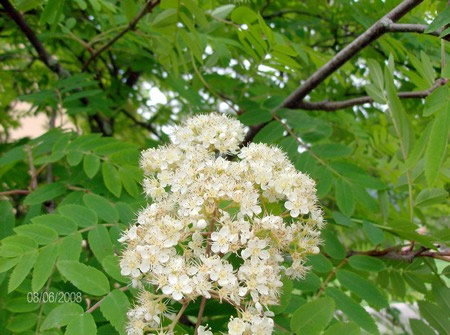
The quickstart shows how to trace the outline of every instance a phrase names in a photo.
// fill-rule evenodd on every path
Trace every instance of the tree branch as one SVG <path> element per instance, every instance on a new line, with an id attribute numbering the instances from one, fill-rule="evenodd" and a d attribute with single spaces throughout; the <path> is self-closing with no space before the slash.
<path id="1" fill-rule="evenodd" d="M 402 32 L 421 33 L 419 34 L 425 33 L 425 31 L 427 27 L 427 25 L 423 24 L 402 24 L 392 23 L 387 27 L 387 31 L 390 32 Z M 439 37 L 443 30 L 442 28 L 434 32 L 428 33 L 427 34 Z M 446 40 L 450 42 L 450 36 L 448 35 L 442 38 Z"/>
<path id="2" fill-rule="evenodd" d="M 263 15 L 263 18 L 269 20 L 274 18 L 283 16 L 287 14 L 295 14 L 313 17 L 324 21 L 328 21 L 327 19 L 322 16 L 318 14 L 311 13 L 295 9 L 286 9 L 282 10 L 265 15 Z"/>
<path id="3" fill-rule="evenodd" d="M 156 136 L 158 139 L 162 140 L 161 136 L 159 135 L 152 125 L 151 122 L 147 123 L 139 120 L 133 115 L 126 110 L 125 109 L 121 109 L 121 112 L 136 124 L 146 129 Z"/>
<path id="4" fill-rule="evenodd" d="M 55 73 L 60 77 L 66 77 L 70 75 L 69 72 L 64 69 L 57 60 L 52 57 L 46 50 L 34 32 L 26 22 L 20 12 L 16 10 L 8 0 L 0 0 L 0 2 L 8 15 L 19 27 L 38 53 L 39 58 L 49 69 Z"/>
<path id="5" fill-rule="evenodd" d="M 156 1 L 149 0 L 144 6 L 134 19 L 130 21 L 127 27 L 121 31 L 107 43 L 99 49 L 95 51 L 92 55 L 85 63 L 82 68 L 82 73 L 86 70 L 92 61 L 96 59 L 100 54 L 109 48 L 129 31 L 135 29 L 138 23 L 146 14 L 151 12 L 160 2 L 160 0 L 154 0 Z"/>
<path id="6" fill-rule="evenodd" d="M 280 108 L 293 108 L 301 103 L 307 95 L 360 51 L 388 31 L 388 27 L 405 15 L 411 10 L 421 3 L 424 0 L 404 0 L 396 7 L 377 21 L 367 30 L 339 52 L 329 61 L 315 72 L 294 91 L 280 104 L 271 111 L 273 116 Z M 267 123 L 252 126 L 246 135 L 242 145 L 249 143 L 254 137 Z"/>
<path id="7" fill-rule="evenodd" d="M 405 15 L 407 13 L 422 2 L 424 0 L 405 0 L 387 14 L 377 21 L 366 31 L 344 48 L 329 61 L 308 78 L 308 79 L 286 98 L 275 110 L 285 107 L 290 107 L 301 101 L 315 88 L 356 54 L 388 31 L 388 26 Z"/>
<path id="8" fill-rule="evenodd" d="M 372 103 L 373 99 L 369 96 L 363 96 L 361 97 L 353 98 L 348 100 L 338 101 L 322 101 L 314 102 L 302 101 L 292 107 L 292 109 L 314 110 L 333 111 L 367 103 Z M 429 89 L 420 91 L 402 92 L 398 92 L 398 97 L 402 99 L 416 98 L 419 99 L 424 98 L 431 94 L 434 90 L 441 86 L 445 85 L 449 80 L 443 78 L 437 80 Z"/>

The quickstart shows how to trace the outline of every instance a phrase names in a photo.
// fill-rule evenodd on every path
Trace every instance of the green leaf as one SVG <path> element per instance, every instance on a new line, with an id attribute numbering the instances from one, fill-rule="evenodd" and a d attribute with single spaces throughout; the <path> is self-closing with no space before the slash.
<path id="1" fill-rule="evenodd" d="M 379 334 L 376 324 L 368 312 L 359 304 L 340 290 L 336 288 L 328 287 L 325 291 L 326 294 L 334 299 L 336 303 L 338 309 L 345 313 L 349 319 L 357 323 L 358 325 L 372 334 Z"/>
<path id="2" fill-rule="evenodd" d="M 372 59 L 367 59 L 367 64 L 369 68 L 369 72 L 373 85 L 380 91 L 382 91 L 384 87 L 384 78 L 382 69 L 380 65 L 376 60 Z"/>
<path id="3" fill-rule="evenodd" d="M 31 205 L 40 204 L 46 201 L 52 200 L 61 195 L 65 193 L 66 189 L 62 183 L 50 183 L 52 184 L 47 184 L 39 187 L 34 191 L 25 197 L 24 201 L 24 205 L 31 206 Z"/>
<path id="4" fill-rule="evenodd" d="M 413 335 L 435 335 L 435 332 L 426 324 L 421 320 L 415 319 L 410 319 L 409 321 L 411 329 L 413 333 Z"/>
<path id="5" fill-rule="evenodd" d="M 350 271 L 341 269 L 337 272 L 336 276 L 339 281 L 342 285 L 361 298 L 367 301 L 367 303 L 377 309 L 387 308 L 389 305 L 387 300 L 385 296 L 380 292 L 378 288 L 373 285 L 369 280 L 365 279 L 358 275 Z"/>
<path id="6" fill-rule="evenodd" d="M 121 275 L 121 272 L 119 264 L 119 257 L 115 255 L 108 255 L 104 257 L 102 261 L 102 265 L 106 273 L 114 279 L 119 282 L 124 283 L 129 283 L 130 281 L 129 279 Z"/>
<path id="7" fill-rule="evenodd" d="M 225 4 L 227 5 L 223 5 L 216 8 L 211 12 L 211 16 L 216 17 L 223 19 L 225 19 L 232 11 L 235 7 L 235 5 L 233 4 Z"/>
<path id="8" fill-rule="evenodd" d="M 13 267 L 21 260 L 20 256 L 16 258 L 0 258 L 0 273 L 6 272 L 7 271 Z"/>
<path id="9" fill-rule="evenodd" d="M 100 160 L 98 156 L 92 154 L 88 154 L 84 156 L 83 163 L 83 168 L 87 176 L 91 179 L 96 175 L 100 167 Z"/>
<path id="10" fill-rule="evenodd" d="M 6 310 L 10 311 L 14 313 L 24 313 L 33 311 L 39 308 L 40 304 L 29 301 L 26 296 L 22 296 L 7 301 Z"/>
<path id="11" fill-rule="evenodd" d="M 424 75 L 425 73 L 428 82 L 432 84 L 435 80 L 435 76 L 436 76 L 434 69 L 429 58 L 425 52 L 423 51 L 420 52 L 421 60 L 423 65 L 424 71 Z"/>
<path id="12" fill-rule="evenodd" d="M 450 288 L 447 287 L 437 282 L 434 282 L 432 286 L 432 291 L 435 298 L 435 300 L 439 306 L 441 306 L 443 310 L 445 310 L 450 311 Z"/>
<path id="13" fill-rule="evenodd" d="M 49 0 L 43 10 L 40 19 L 40 24 L 48 23 L 48 24 L 52 25 L 58 22 L 61 12 L 62 8 L 64 4 L 64 0 Z"/>
<path id="14" fill-rule="evenodd" d="M 355 207 L 353 192 L 351 186 L 345 181 L 341 179 L 337 179 L 335 183 L 335 191 L 336 201 L 339 208 L 345 215 L 350 216 L 353 214 Z"/>
<path id="15" fill-rule="evenodd" d="M 120 334 L 125 334 L 125 330 L 124 327 L 127 321 L 126 314 L 130 305 L 129 301 L 126 295 L 122 291 L 118 290 L 112 290 L 108 295 L 100 306 L 100 310 L 105 318 L 109 321 Z"/>
<path id="16" fill-rule="evenodd" d="M 422 293 L 427 293 L 427 289 L 422 279 L 416 274 L 412 272 L 405 271 L 403 274 L 403 277 L 407 284 L 412 288 Z"/>
<path id="17" fill-rule="evenodd" d="M 313 272 L 309 272 L 304 279 L 298 280 L 294 282 L 294 286 L 295 288 L 300 290 L 303 292 L 313 292 L 318 290 L 321 286 L 321 281 L 319 277 L 314 273 Z"/>
<path id="18" fill-rule="evenodd" d="M 102 170 L 103 178 L 105 185 L 109 191 L 117 197 L 120 197 L 122 186 L 121 179 L 119 173 L 115 167 L 112 164 L 105 162 L 102 165 Z"/>
<path id="19" fill-rule="evenodd" d="M 427 28 L 424 33 L 428 33 L 433 32 L 446 25 L 450 23 L 450 6 L 446 6 L 446 8 L 440 13 L 439 14 Z"/>
<path id="20" fill-rule="evenodd" d="M 231 13 L 231 17 L 232 21 L 238 24 L 249 24 L 257 20 L 258 19 L 258 15 L 253 11 L 250 8 L 241 6 L 243 7 L 238 7 Z"/>
<path id="21" fill-rule="evenodd" d="M 439 174 L 440 168 L 444 159 L 447 144 L 448 132 L 450 120 L 450 104 L 448 104 L 448 108 L 445 110 L 440 110 L 437 114 L 433 124 L 427 148 L 425 154 L 425 175 L 429 186 L 432 186 L 435 182 Z"/>
<path id="22" fill-rule="evenodd" d="M 84 206 L 73 204 L 69 204 L 67 205 L 59 206 L 57 209 L 59 213 L 60 213 L 64 216 L 69 218 L 79 226 L 82 227 L 89 227 L 95 225 L 98 221 L 96 213 L 92 210 Z"/>
<path id="23" fill-rule="evenodd" d="M 323 247 L 324 251 L 331 257 L 339 260 L 344 259 L 346 255 L 346 251 L 343 245 L 332 231 L 326 230 L 327 231 L 323 231 L 321 235 L 325 242 L 325 243 Z"/>
<path id="24" fill-rule="evenodd" d="M 435 90 L 426 98 L 423 116 L 427 117 L 433 114 L 442 109 L 446 110 L 450 101 L 450 91 L 447 85 L 443 85 Z"/>
<path id="25" fill-rule="evenodd" d="M 102 262 L 103 258 L 109 255 L 113 255 L 113 247 L 108 230 L 104 225 L 97 225 L 94 229 L 90 230 L 88 234 L 88 241 L 90 248 L 100 263 Z"/>
<path id="26" fill-rule="evenodd" d="M 338 322 L 329 327 L 324 333 L 323 335 L 360 335 L 360 329 L 356 323 L 350 322 Z"/>
<path id="27" fill-rule="evenodd" d="M 38 224 L 33 223 L 33 224 L 22 225 L 15 228 L 14 231 L 19 235 L 28 237 L 34 240 L 41 245 L 45 245 L 55 241 L 58 237 L 58 233 L 53 229 L 44 225 Z"/>
<path id="28" fill-rule="evenodd" d="M 362 226 L 365 233 L 369 239 L 374 245 L 378 245 L 384 242 L 384 233 L 381 229 L 377 227 L 372 223 L 366 220 L 363 220 Z"/>
<path id="29" fill-rule="evenodd" d="M 93 317 L 91 313 L 84 313 L 79 317 L 72 320 L 68 325 L 66 329 L 65 335 L 90 335 L 97 334 L 97 327 Z"/>
<path id="30" fill-rule="evenodd" d="M 431 189 L 425 189 L 421 191 L 418 195 L 415 200 L 415 206 L 419 207 L 423 207 L 438 203 L 444 202 L 447 198 L 449 194 L 443 189 L 433 188 Z"/>
<path id="31" fill-rule="evenodd" d="M 8 293 L 14 291 L 23 281 L 30 272 L 34 265 L 37 258 L 37 251 L 34 251 L 29 254 L 25 255 L 18 263 L 12 272 L 8 284 Z"/>
<path id="32" fill-rule="evenodd" d="M 256 135 L 253 140 L 254 143 L 262 143 L 271 144 L 283 137 L 283 134 L 285 130 L 283 126 L 280 122 L 276 121 L 272 121 L 261 129 Z"/>
<path id="33" fill-rule="evenodd" d="M 37 243 L 30 238 L 23 236 L 13 235 L 6 238 L 1 241 L 0 255 L 4 257 L 13 257 L 20 256 L 20 257 L 24 254 L 30 253 L 34 251 L 37 247 Z"/>
<path id="34" fill-rule="evenodd" d="M 117 209 L 106 199 L 96 194 L 85 194 L 83 197 L 83 201 L 87 207 L 91 209 L 96 213 L 98 217 L 106 222 L 117 222 L 119 219 L 119 215 Z"/>
<path id="35" fill-rule="evenodd" d="M 11 204 L 7 201 L 4 200 L 0 201 L 0 213 L 2 213 L 0 216 L 0 239 L 1 239 L 12 234 L 15 223 L 15 218 Z"/>
<path id="36" fill-rule="evenodd" d="M 351 228 L 352 227 L 354 227 L 354 225 L 350 218 L 337 211 L 333 211 L 332 216 L 334 220 L 337 224 Z"/>
<path id="37" fill-rule="evenodd" d="M 311 147 L 311 150 L 317 155 L 323 158 L 327 159 L 340 158 L 348 156 L 351 154 L 352 150 L 351 148 L 343 144 L 337 143 L 329 143 L 325 144 L 317 144 Z"/>
<path id="38" fill-rule="evenodd" d="M 68 164 L 73 167 L 79 164 L 83 158 L 83 153 L 80 151 L 70 151 L 67 155 L 66 159 L 67 159 Z"/>
<path id="39" fill-rule="evenodd" d="M 14 315 L 9 321 L 6 327 L 6 329 L 15 333 L 22 333 L 30 329 L 37 323 L 38 317 L 36 313 L 28 313 L 24 314 Z"/>
<path id="40" fill-rule="evenodd" d="M 402 174 L 416 166 L 419 160 L 422 156 L 428 143 L 432 127 L 433 122 L 429 122 L 426 127 L 419 139 L 416 143 L 407 160 L 403 166 L 400 170 L 401 175 Z"/>
<path id="41" fill-rule="evenodd" d="M 138 7 L 136 1 L 134 0 L 125 0 L 121 1 L 121 6 L 125 16 L 129 22 L 135 17 L 138 11 Z"/>
<path id="42" fill-rule="evenodd" d="M 390 283 L 391 281 L 393 295 L 402 298 L 405 296 L 406 292 L 406 287 L 405 282 L 400 273 L 396 271 L 392 271 L 390 274 Z"/>
<path id="43" fill-rule="evenodd" d="M 333 315 L 335 305 L 334 300 L 328 297 L 324 297 L 316 300 L 311 301 L 303 305 L 294 312 L 291 319 L 291 330 L 298 334 L 305 334 L 312 335 L 319 334 L 328 324 L 330 322 Z"/>
<path id="44" fill-rule="evenodd" d="M 413 134 L 411 127 L 410 122 L 407 115 L 404 110 L 403 106 L 398 96 L 394 83 L 393 75 L 386 66 L 385 71 L 385 80 L 386 94 L 389 114 L 392 120 L 395 133 L 400 140 L 400 144 L 402 155 L 406 160 L 410 150 L 411 142 L 411 138 Z"/>
<path id="45" fill-rule="evenodd" d="M 382 91 L 376 87 L 372 84 L 369 84 L 365 86 L 365 89 L 367 93 L 373 100 L 375 102 L 384 104 L 385 102 L 384 96 Z"/>
<path id="46" fill-rule="evenodd" d="M 318 255 L 308 255 L 308 260 L 307 265 L 311 265 L 312 266 L 314 271 L 321 273 L 329 273 L 332 269 L 332 264 L 326 257 L 321 254 L 316 254 Z"/>
<path id="47" fill-rule="evenodd" d="M 78 261 L 79 259 L 82 247 L 82 237 L 81 233 L 77 233 L 68 236 L 62 239 L 62 240 L 58 246 L 58 261 L 65 260 L 71 260 Z"/>
<path id="48" fill-rule="evenodd" d="M 51 274 L 56 260 L 57 254 L 57 247 L 54 243 L 41 249 L 37 258 L 34 268 L 32 277 L 32 281 L 31 283 L 33 292 L 38 292 L 44 285 L 47 280 Z"/>
<path id="49" fill-rule="evenodd" d="M 40 328 L 41 331 L 64 326 L 68 324 L 73 320 L 77 319 L 81 315 L 83 314 L 83 309 L 80 305 L 73 303 L 66 303 L 59 305 L 52 310 L 50 312 L 44 320 Z"/>
<path id="50" fill-rule="evenodd" d="M 420 313 L 430 325 L 434 328 L 441 334 L 450 334 L 450 322 L 447 313 L 438 306 L 430 302 L 426 301 L 419 301 L 418 304 Z"/>
<path id="51" fill-rule="evenodd" d="M 90 266 L 80 263 L 76 261 L 66 260 L 59 260 L 57 263 L 57 267 L 61 274 L 67 279 L 75 286 L 82 291 L 89 294 L 97 296 L 101 296 L 107 294 L 110 289 L 108 280 L 104 274 L 100 271 Z"/>
<path id="52" fill-rule="evenodd" d="M 37 224 L 46 226 L 54 230 L 60 235 L 69 235 L 77 230 L 77 226 L 75 222 L 68 218 L 57 214 L 46 214 L 48 215 L 43 215 L 35 217 L 31 220 L 33 224 Z"/>
<path id="53" fill-rule="evenodd" d="M 369 256 L 365 255 L 354 255 L 347 259 L 350 265 L 350 266 L 357 270 L 372 272 L 377 272 L 381 271 L 385 269 L 385 265 L 384 262 L 374 257 Z"/>
<path id="54" fill-rule="evenodd" d="M 140 193 L 135 179 L 132 174 L 130 174 L 129 170 L 124 169 L 120 169 L 119 172 L 120 176 L 120 180 L 128 194 L 135 198 L 138 198 Z"/>

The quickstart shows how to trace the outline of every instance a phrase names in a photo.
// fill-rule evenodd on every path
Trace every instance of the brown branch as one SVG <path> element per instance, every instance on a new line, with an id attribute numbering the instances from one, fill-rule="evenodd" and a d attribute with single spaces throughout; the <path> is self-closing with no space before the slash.
<path id="1" fill-rule="evenodd" d="M 54 59 L 46 50 L 34 32 L 26 22 L 20 12 L 16 10 L 8 0 L 0 0 L 0 2 L 8 15 L 19 27 L 33 46 L 37 52 L 40 60 L 50 69 L 60 77 L 65 77 L 69 76 L 69 72 L 64 69 L 57 60 Z"/>
<path id="2" fill-rule="evenodd" d="M 139 120 L 133 115 L 126 110 L 125 109 L 121 109 L 121 112 L 126 116 L 132 121 L 136 124 L 146 129 L 155 135 L 158 139 L 162 140 L 161 136 L 160 136 L 156 130 L 152 125 L 151 122 L 144 122 Z"/>
<path id="3" fill-rule="evenodd" d="M 317 297 L 319 297 L 323 292 L 328 284 L 336 274 L 338 270 L 346 264 L 347 264 L 348 260 L 348 258 L 346 258 L 340 262 L 329 274 L 321 286 L 317 294 Z"/>
<path id="4" fill-rule="evenodd" d="M 425 31 L 428 26 L 424 24 L 402 24 L 392 23 L 387 27 L 387 31 L 390 32 L 404 32 L 417 33 L 421 34 L 426 32 Z M 438 30 L 430 33 L 425 33 L 434 36 L 439 37 L 443 30 L 442 28 Z M 442 38 L 446 40 L 450 42 L 450 36 L 448 35 Z"/>
<path id="5" fill-rule="evenodd" d="M 422 247 L 415 251 L 409 249 L 409 247 L 407 251 L 400 250 L 402 249 L 398 247 L 394 247 L 381 250 L 357 251 L 351 251 L 347 253 L 347 258 L 353 255 L 361 254 L 370 256 L 375 257 L 411 262 L 416 258 L 420 257 L 424 257 L 440 259 L 445 261 L 450 262 L 450 250 L 440 251 L 432 251 L 428 248 Z"/>
<path id="6" fill-rule="evenodd" d="M 280 104 L 271 111 L 273 116 L 280 108 L 292 108 L 302 102 L 307 95 L 354 56 L 370 44 L 388 31 L 388 27 L 401 18 L 424 0 L 405 0 L 377 21 L 367 30 L 339 52 L 330 60 L 307 79 Z M 261 124 L 251 128 L 244 141 L 246 143 L 250 142 L 259 130 L 263 128 L 265 124 Z"/>
<path id="7" fill-rule="evenodd" d="M 107 43 L 99 49 L 95 51 L 92 55 L 85 63 L 82 68 L 82 73 L 86 70 L 92 61 L 96 59 L 100 54 L 108 49 L 116 42 L 128 32 L 135 29 L 138 23 L 146 14 L 151 12 L 160 2 L 160 0 L 154 0 L 156 1 L 149 0 L 144 6 L 134 19 L 130 21 L 127 27 L 121 31 Z"/>
<path id="8" fill-rule="evenodd" d="M 0 196 L 20 195 L 26 195 L 30 193 L 30 191 L 28 190 L 11 190 L 9 191 L 0 192 Z"/>
<path id="9" fill-rule="evenodd" d="M 396 7 L 376 22 L 366 31 L 344 48 L 329 61 L 308 78 L 308 79 L 293 92 L 276 108 L 275 111 L 283 107 L 289 107 L 301 101 L 315 88 L 356 54 L 385 33 L 388 32 L 388 26 L 402 17 L 411 10 L 422 2 L 424 0 L 404 0 Z"/>
<path id="10" fill-rule="evenodd" d="M 322 16 L 318 14 L 310 13 L 305 11 L 294 9 L 286 9 L 264 15 L 263 16 L 264 20 L 269 20 L 274 18 L 283 16 L 289 14 L 295 14 L 313 17 L 324 21 L 328 21 L 327 19 Z"/>
<path id="11" fill-rule="evenodd" d="M 338 101 L 322 101 L 314 102 L 302 101 L 292 107 L 292 109 L 317 110 L 329 111 L 333 111 L 367 103 L 372 103 L 373 99 L 369 96 L 364 96 L 360 97 L 354 98 L 348 100 Z M 424 98 L 431 94 L 434 90 L 441 86 L 445 85 L 449 80 L 443 78 L 435 81 L 435 82 L 430 88 L 426 90 L 406 92 L 399 92 L 398 97 L 402 99 L 419 99 Z"/>

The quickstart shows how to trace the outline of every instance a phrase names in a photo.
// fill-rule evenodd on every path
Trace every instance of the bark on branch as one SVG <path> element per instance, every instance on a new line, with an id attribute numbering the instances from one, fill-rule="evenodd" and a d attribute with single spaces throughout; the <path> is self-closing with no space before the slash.
<path id="1" fill-rule="evenodd" d="M 275 110 L 284 107 L 290 107 L 301 101 L 315 88 L 356 54 L 385 33 L 389 31 L 388 27 L 422 2 L 424 0 L 404 0 L 395 8 L 373 24 L 370 28 L 343 49 L 324 65 L 314 73 L 301 85 L 284 100 Z"/>
<path id="2" fill-rule="evenodd" d="M 88 60 L 84 64 L 82 69 L 83 73 L 86 70 L 93 60 L 95 60 L 100 54 L 108 49 L 116 42 L 128 32 L 135 29 L 138 23 L 146 14 L 151 12 L 160 2 L 160 0 L 154 0 L 156 1 L 149 0 L 144 6 L 134 19 L 130 21 L 127 27 L 121 31 L 102 47 L 94 52 Z"/>
<path id="3" fill-rule="evenodd" d="M 372 103 L 373 99 L 369 96 L 364 96 L 341 101 L 320 101 L 314 102 L 302 101 L 291 108 L 295 109 L 312 110 L 333 111 L 367 103 Z M 406 92 L 399 92 L 398 97 L 402 99 L 419 99 L 424 98 L 431 94 L 434 90 L 448 82 L 448 79 L 438 79 L 430 88 L 426 90 Z"/>
<path id="4" fill-rule="evenodd" d="M 315 72 L 294 91 L 279 105 L 272 110 L 273 115 L 281 108 L 294 108 L 303 102 L 304 99 L 307 95 L 360 51 L 384 34 L 389 31 L 389 27 L 422 2 L 424 0 L 405 0 L 377 21 L 367 30 L 339 52 L 329 61 Z M 251 141 L 254 137 L 267 123 L 251 126 L 242 144 L 245 145 Z M 395 25 L 393 29 L 399 28 Z"/>
<path id="5" fill-rule="evenodd" d="M 16 23 L 33 46 L 37 53 L 39 58 L 51 71 L 55 73 L 60 77 L 64 78 L 70 76 L 69 72 L 62 67 L 59 62 L 55 59 L 47 52 L 45 48 L 29 25 L 28 25 L 20 12 L 15 9 L 11 3 L 7 0 L 0 0 L 0 2 L 4 8 L 9 17 Z"/>
<path id="6" fill-rule="evenodd" d="M 421 24 L 403 24 L 391 23 L 387 28 L 388 32 L 402 32 L 421 33 L 419 34 L 425 33 L 425 31 L 427 27 L 427 25 Z M 434 32 L 428 33 L 427 34 L 439 37 L 443 30 L 442 28 Z M 450 35 L 448 35 L 442 38 L 446 40 L 450 42 Z"/>

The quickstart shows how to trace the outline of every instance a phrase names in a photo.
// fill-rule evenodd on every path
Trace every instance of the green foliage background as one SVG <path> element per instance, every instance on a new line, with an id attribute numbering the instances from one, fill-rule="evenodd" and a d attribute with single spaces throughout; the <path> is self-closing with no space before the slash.
<path id="1" fill-rule="evenodd" d="M 134 221 L 136 211 L 145 204 L 140 185 L 142 176 L 138 166 L 139 151 L 168 141 L 167 128 L 192 114 L 228 110 L 252 130 L 262 124 L 252 141 L 278 145 L 284 149 L 298 169 L 311 175 L 318 182 L 318 193 L 328 221 L 320 254 L 309 258 L 312 270 L 304 281 L 286 281 L 280 307 L 274 307 L 277 334 L 450 334 L 450 325 L 448 188 L 450 167 L 446 153 L 450 114 L 449 78 L 450 74 L 449 45 L 444 38 L 449 33 L 450 9 L 446 1 L 425 1 L 407 14 L 401 22 L 427 25 L 429 34 L 389 33 L 381 36 L 348 61 L 308 95 L 305 101 L 342 101 L 368 94 L 374 102 L 336 109 L 296 107 L 275 109 L 295 88 L 396 5 L 399 1 L 289 1 L 252 1 L 244 4 L 224 1 L 167 0 L 154 3 L 149 13 L 140 11 L 147 5 L 141 0 L 17 0 L 13 2 L 51 57 L 53 62 L 46 65 L 4 7 L 0 7 L 0 122 L 2 126 L 0 150 L 0 327 L 1 334 L 123 334 L 127 308 L 132 305 L 136 292 L 120 274 L 118 263 L 121 247 L 117 241 L 121 231 Z M 17 101 L 27 102 L 31 107 L 25 115 L 47 113 L 51 129 L 39 138 L 10 140 L 10 131 L 21 123 L 22 114 L 14 112 Z M 231 307 L 208 301 L 204 319 L 217 333 L 225 331 Z M 67 303 L 54 302 L 28 303 L 29 292 L 82 292 L 82 301 Z M 419 310 L 416 317 L 401 323 L 394 302 L 404 302 Z M 176 331 L 192 334 L 199 302 L 186 309 L 187 320 Z M 149 87 L 156 87 L 167 97 L 167 104 L 155 103 L 149 95 Z M 78 131 L 68 131 L 58 126 L 62 114 L 70 118 Z M 399 92 L 413 92 L 417 99 L 399 99 Z M 108 42 L 125 29 L 126 33 L 108 47 Z M 107 49 L 95 56 L 104 45 Z"/>

